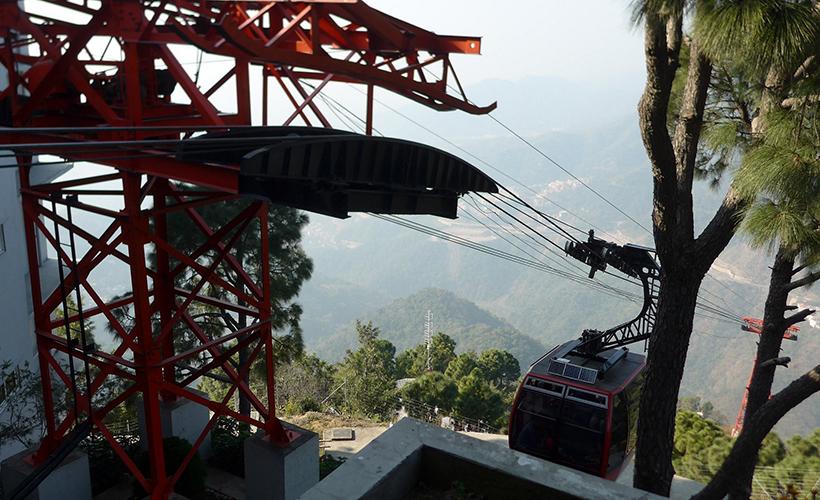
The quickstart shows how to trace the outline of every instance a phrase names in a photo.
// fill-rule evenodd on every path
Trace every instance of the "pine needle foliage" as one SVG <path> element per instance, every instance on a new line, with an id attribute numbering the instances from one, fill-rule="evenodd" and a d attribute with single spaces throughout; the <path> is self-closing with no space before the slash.
<path id="1" fill-rule="evenodd" d="M 745 155 L 735 179 L 736 188 L 744 195 L 755 199 L 746 212 L 742 228 L 755 246 L 768 247 L 770 251 L 782 245 L 789 249 L 806 264 L 820 263 L 820 148 L 820 134 L 815 124 L 820 110 L 818 104 L 807 104 L 797 110 L 780 110 L 772 114 L 766 133 Z"/>
<path id="2" fill-rule="evenodd" d="M 778 0 L 700 0 L 697 5 L 694 27 L 694 34 L 705 51 L 716 62 L 726 60 L 743 62 L 744 69 L 753 74 L 765 73 L 771 68 L 791 68 L 801 63 L 805 56 L 806 46 L 818 47 L 820 39 L 820 26 L 817 21 L 817 12 L 813 2 L 809 0 L 788 1 Z"/>

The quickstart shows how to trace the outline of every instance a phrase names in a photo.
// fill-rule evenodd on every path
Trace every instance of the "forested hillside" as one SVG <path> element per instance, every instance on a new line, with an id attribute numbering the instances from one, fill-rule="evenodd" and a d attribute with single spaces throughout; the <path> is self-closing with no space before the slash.
<path id="1" fill-rule="evenodd" d="M 408 349 L 424 341 L 425 316 L 429 310 L 432 316 L 433 332 L 443 332 L 457 342 L 457 352 L 475 351 L 480 352 L 492 348 L 503 349 L 513 354 L 524 367 L 544 353 L 544 345 L 516 330 L 513 326 L 466 300 L 461 299 L 451 292 L 439 289 L 424 289 L 415 294 L 392 302 L 384 307 L 364 313 L 358 319 L 371 322 L 381 330 L 381 337 L 391 342 L 399 352 Z M 316 344 L 316 352 L 323 359 L 334 362 L 339 361 L 346 350 L 355 347 L 357 340 L 354 322 L 341 328 L 337 333 Z"/>

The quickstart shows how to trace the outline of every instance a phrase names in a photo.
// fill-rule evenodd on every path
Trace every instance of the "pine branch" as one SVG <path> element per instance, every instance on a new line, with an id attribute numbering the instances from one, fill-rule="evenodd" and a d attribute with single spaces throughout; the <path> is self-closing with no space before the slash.
<path id="1" fill-rule="evenodd" d="M 812 272 L 801 278 L 790 283 L 786 288 L 789 291 L 808 285 L 816 281 L 820 280 L 820 270 Z"/>
<path id="2" fill-rule="evenodd" d="M 785 324 L 785 328 L 787 328 L 805 320 L 809 316 L 815 313 L 816 310 L 806 308 L 784 319 Z"/>
<path id="3" fill-rule="evenodd" d="M 698 258 L 698 262 L 704 263 L 710 266 L 730 241 L 741 221 L 741 216 L 748 203 L 748 199 L 743 197 L 732 186 L 726 194 L 720 207 L 710 222 L 694 242 L 694 253 Z M 709 267 L 700 271 L 705 273 Z"/>
<path id="4" fill-rule="evenodd" d="M 808 266 L 807 264 L 803 264 L 803 265 L 796 266 L 793 270 L 791 274 L 793 276 L 800 272 L 801 271 L 807 268 Z"/>

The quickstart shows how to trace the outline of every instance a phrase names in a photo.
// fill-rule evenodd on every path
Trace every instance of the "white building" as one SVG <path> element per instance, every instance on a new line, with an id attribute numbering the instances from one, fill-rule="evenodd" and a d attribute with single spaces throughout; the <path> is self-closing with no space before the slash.
<path id="1" fill-rule="evenodd" d="M 0 158 L 0 319 L 0 363 L 9 362 L 13 366 L 21 366 L 27 362 L 33 371 L 37 371 L 37 358 L 31 286 L 29 275 L 18 170 L 9 166 L 16 164 L 12 158 Z M 38 257 L 43 291 L 44 295 L 55 289 L 58 283 L 56 260 L 48 257 L 47 252 L 40 250 Z M 34 167 L 31 178 L 33 183 L 49 182 L 63 173 L 71 167 L 54 168 L 44 171 L 45 167 Z M 14 380 L 0 380 L 0 419 L 5 418 L 5 398 L 14 396 Z M 0 443 L 0 460 L 20 451 L 23 446 L 18 443 Z M 45 249 L 44 238 L 40 235 L 38 248 Z M 0 156 L 7 156 L 5 150 Z"/>
<path id="2" fill-rule="evenodd" d="M 34 331 L 33 303 L 31 297 L 31 287 L 24 230 L 19 175 L 15 160 L 10 151 L 0 149 L 0 319 L 0 363 L 8 361 L 15 367 L 28 363 L 33 370 L 37 371 L 36 343 Z M 43 293 L 48 294 L 58 283 L 56 261 L 48 258 L 47 252 L 40 250 L 38 256 Z M 31 178 L 33 184 L 47 183 L 69 170 L 69 166 L 32 167 Z M 0 380 L 0 419 L 5 418 L 6 398 L 14 396 L 14 380 Z M 23 446 L 18 443 L 0 443 L 0 460 L 20 451 Z M 7 80 L 6 74 L 0 74 L 0 89 L 4 88 Z M 41 249 L 46 248 L 44 239 L 41 234 L 38 242 Z"/>

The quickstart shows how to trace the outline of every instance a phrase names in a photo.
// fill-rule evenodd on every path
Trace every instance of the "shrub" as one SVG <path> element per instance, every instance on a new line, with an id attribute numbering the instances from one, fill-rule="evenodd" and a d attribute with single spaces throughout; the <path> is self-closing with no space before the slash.
<path id="1" fill-rule="evenodd" d="M 190 461 L 174 487 L 174 491 L 191 499 L 202 498 L 205 494 L 205 483 L 207 471 L 204 463 L 197 452 Z M 192 447 L 187 440 L 177 437 L 168 437 L 163 440 L 163 447 L 165 458 L 165 470 L 168 477 L 174 474 Z M 149 468 L 147 451 L 141 451 L 136 462 L 142 472 L 148 475 Z M 146 493 L 140 484 L 135 481 L 134 491 L 136 496 L 140 498 L 144 497 Z"/>
<path id="2" fill-rule="evenodd" d="M 250 436 L 250 428 L 247 424 L 228 417 L 218 417 L 211 434 L 211 444 L 213 455 L 209 462 L 217 467 L 240 477 L 244 477 L 244 458 L 243 443 L 246 438 Z"/>

